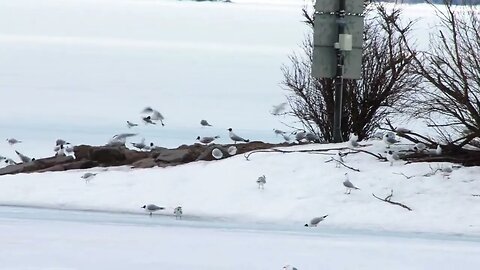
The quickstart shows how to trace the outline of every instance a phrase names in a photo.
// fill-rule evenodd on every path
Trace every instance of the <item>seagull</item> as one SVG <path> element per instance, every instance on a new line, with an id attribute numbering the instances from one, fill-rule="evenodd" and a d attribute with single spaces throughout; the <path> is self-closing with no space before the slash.
<path id="1" fill-rule="evenodd" d="M 305 139 L 306 135 L 306 132 L 303 130 L 298 130 L 300 131 L 296 131 L 292 134 L 295 134 L 295 139 L 299 142 L 301 142 L 301 140 Z"/>
<path id="2" fill-rule="evenodd" d="M 370 136 L 370 138 L 375 139 L 382 140 L 384 135 L 384 133 L 380 131 L 378 131 L 376 132 Z"/>
<path id="3" fill-rule="evenodd" d="M 159 210 L 163 210 L 165 209 L 164 207 L 160 207 L 154 204 L 147 204 L 149 205 L 145 205 L 140 208 L 144 208 L 146 212 L 149 212 L 149 215 L 152 216 L 153 212 L 155 212 Z"/>
<path id="4" fill-rule="evenodd" d="M 74 147 L 67 147 L 66 146 L 65 151 L 67 154 L 71 154 L 74 153 Z"/>
<path id="5" fill-rule="evenodd" d="M 200 122 L 201 126 L 211 126 L 213 125 L 209 124 L 207 120 L 201 120 Z"/>
<path id="6" fill-rule="evenodd" d="M 6 164 L 11 165 L 16 165 L 19 163 L 16 163 L 13 159 L 9 158 L 6 158 L 5 161 Z"/>
<path id="7" fill-rule="evenodd" d="M 179 206 L 175 208 L 173 214 L 174 212 L 174 216 L 175 214 L 176 219 L 181 219 L 183 212 L 182 208 L 183 207 Z"/>
<path id="8" fill-rule="evenodd" d="M 159 111 L 153 110 L 153 112 L 150 118 L 151 120 L 156 121 L 160 121 L 161 125 L 164 126 L 165 126 L 164 121 L 163 123 L 164 118 L 162 114 Z"/>
<path id="9" fill-rule="evenodd" d="M 267 176 L 263 175 L 259 177 L 258 178 L 256 181 L 258 185 L 258 188 L 263 190 L 264 188 L 265 183 L 266 185 L 266 177 Z"/>
<path id="10" fill-rule="evenodd" d="M 423 152 L 426 148 L 426 145 L 424 143 L 420 142 L 418 142 L 418 143 L 414 145 L 413 150 L 418 153 L 419 153 Z"/>
<path id="11" fill-rule="evenodd" d="M 80 177 L 85 180 L 85 183 L 87 183 L 97 175 L 97 173 L 92 173 L 88 172 L 86 173 Z"/>
<path id="12" fill-rule="evenodd" d="M 127 123 L 127 127 L 130 128 L 137 126 L 139 125 L 137 124 L 136 124 L 127 120 L 126 123 Z"/>
<path id="13" fill-rule="evenodd" d="M 285 111 L 287 103 L 285 102 L 282 103 L 278 105 L 274 105 L 271 112 L 274 115 L 278 115 L 282 114 Z"/>
<path id="14" fill-rule="evenodd" d="M 163 119 L 164 121 L 164 118 L 162 114 L 158 111 L 148 106 L 149 107 L 145 107 L 141 112 L 141 113 L 146 114 L 150 114 L 149 116 L 143 117 L 142 118 L 146 125 L 147 124 L 156 124 L 156 123 L 152 121 L 160 121 L 162 126 L 164 126 Z"/>
<path id="15" fill-rule="evenodd" d="M 442 167 L 441 170 L 443 178 L 448 178 L 453 171 L 452 167 L 448 166 L 444 166 L 446 167 Z"/>
<path id="16" fill-rule="evenodd" d="M 346 188 L 346 190 L 345 194 L 350 194 L 352 189 L 356 189 L 359 190 L 359 188 L 355 187 L 350 181 L 348 175 L 348 173 L 345 173 L 345 182 L 344 180 L 343 184 Z"/>
<path id="17" fill-rule="evenodd" d="M 325 215 L 320 217 L 315 217 L 308 223 L 303 226 L 307 227 L 315 227 L 329 215 Z"/>
<path id="18" fill-rule="evenodd" d="M 287 133 L 281 130 L 277 129 L 276 129 L 274 128 L 273 130 L 276 135 L 283 134 Z"/>
<path id="19" fill-rule="evenodd" d="M 106 146 L 125 146 L 126 140 L 127 138 L 132 137 L 137 135 L 137 133 L 122 133 L 114 136 L 109 141 Z"/>
<path id="20" fill-rule="evenodd" d="M 229 137 L 235 142 L 235 145 L 237 141 L 249 142 L 249 140 L 247 139 L 245 139 L 239 136 L 234 133 L 233 134 L 232 128 L 230 128 L 228 129 L 229 133 Z"/>
<path id="21" fill-rule="evenodd" d="M 16 143 L 20 143 L 23 141 L 20 141 L 14 138 L 9 138 L 5 140 L 11 145 L 18 144 Z"/>
<path id="22" fill-rule="evenodd" d="M 305 139 L 310 142 L 319 142 L 319 137 L 313 133 L 308 132 L 308 133 L 305 134 Z"/>
<path id="23" fill-rule="evenodd" d="M 336 162 L 336 168 L 340 168 L 342 162 L 343 163 L 344 163 L 343 154 L 340 150 L 339 150 L 336 155 L 337 159 L 335 160 Z"/>
<path id="24" fill-rule="evenodd" d="M 55 156 L 66 156 L 65 151 L 63 144 L 59 145 L 57 151 L 56 149 L 55 153 L 56 151 Z"/>
<path id="25" fill-rule="evenodd" d="M 442 153 L 442 149 L 441 145 L 437 145 L 437 147 L 435 151 L 436 155 L 441 155 Z"/>
<path id="26" fill-rule="evenodd" d="M 148 148 L 146 144 L 145 143 L 145 138 L 141 138 L 143 139 L 138 143 L 131 143 L 133 147 L 138 148 L 140 150 L 146 149 Z"/>
<path id="27" fill-rule="evenodd" d="M 354 148 L 357 147 L 359 147 L 358 138 L 358 137 L 355 133 L 351 133 L 350 136 L 349 141 L 349 145 Z"/>
<path id="28" fill-rule="evenodd" d="M 390 161 L 390 166 L 393 166 L 393 163 L 400 160 L 400 156 L 396 153 L 390 150 L 387 153 L 387 160 Z"/>
<path id="29" fill-rule="evenodd" d="M 28 163 L 36 160 L 34 159 L 36 158 L 31 158 L 27 156 L 26 156 L 19 152 L 15 150 L 16 153 L 20 158 L 23 163 Z"/>
<path id="30" fill-rule="evenodd" d="M 197 140 L 206 145 L 212 142 L 216 139 L 220 138 L 220 136 L 209 137 L 211 136 L 203 137 L 197 136 L 197 137 L 196 141 Z"/>
<path id="31" fill-rule="evenodd" d="M 285 134 L 282 134 L 283 139 L 284 137 L 285 142 L 290 142 L 291 139 L 289 135 Z"/>
<path id="32" fill-rule="evenodd" d="M 283 267 L 283 270 L 299 270 L 297 268 L 290 265 L 287 265 Z"/>
<path id="33" fill-rule="evenodd" d="M 394 130 L 399 134 L 410 133 L 411 131 L 412 130 L 402 127 L 398 127 Z"/>
<path id="34" fill-rule="evenodd" d="M 147 117 L 142 117 L 142 119 L 145 125 L 152 124 L 152 125 L 156 125 L 156 123 L 152 121 L 151 116 L 145 116 Z"/>
<path id="35" fill-rule="evenodd" d="M 395 134 L 392 132 L 388 132 L 383 135 L 383 140 L 386 145 L 387 148 L 391 147 L 389 146 L 391 145 L 398 142 L 400 142 L 395 139 Z"/>
<path id="36" fill-rule="evenodd" d="M 62 139 L 57 139 L 56 142 L 56 146 L 65 145 L 70 143 Z"/>

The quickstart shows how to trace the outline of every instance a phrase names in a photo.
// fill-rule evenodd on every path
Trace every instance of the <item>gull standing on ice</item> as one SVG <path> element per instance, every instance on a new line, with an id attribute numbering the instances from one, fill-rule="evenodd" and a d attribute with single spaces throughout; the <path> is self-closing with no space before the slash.
<path id="1" fill-rule="evenodd" d="M 345 194 L 350 194 L 352 189 L 356 189 L 359 190 L 359 188 L 353 185 L 350 181 L 348 175 L 348 173 L 345 173 L 345 179 L 343 183 L 343 184 L 346 188 L 346 190 Z"/>
<path id="2" fill-rule="evenodd" d="M 307 227 L 315 227 L 329 215 L 325 215 L 320 217 L 315 217 L 308 223 L 303 226 Z"/>
<path id="3" fill-rule="evenodd" d="M 179 206 L 175 208 L 173 214 L 174 212 L 174 214 L 176 218 L 177 219 L 181 219 L 183 214 L 183 211 L 181 206 Z"/>
<path id="4" fill-rule="evenodd" d="M 138 126 L 138 124 L 131 122 L 127 120 L 126 123 L 127 123 L 127 127 L 130 128 Z"/>
<path id="5" fill-rule="evenodd" d="M 88 172 L 86 173 L 80 177 L 85 180 L 85 183 L 87 183 L 97 175 L 97 173 L 92 173 Z"/>
<path id="6" fill-rule="evenodd" d="M 203 119 L 203 120 L 200 121 L 201 126 L 205 127 L 206 126 L 210 126 L 208 127 L 213 126 L 207 122 L 209 121 Z"/>
<path id="7" fill-rule="evenodd" d="M 20 158 L 23 163 L 28 163 L 36 160 L 34 159 L 36 158 L 31 158 L 15 150 L 16 153 Z"/>
<path id="8" fill-rule="evenodd" d="M 163 210 L 165 209 L 164 207 L 160 207 L 154 204 L 147 204 L 149 205 L 145 205 L 140 208 L 142 208 L 146 210 L 144 211 L 149 212 L 149 215 L 152 216 L 153 212 L 155 212 L 159 210 Z"/>
<path id="9" fill-rule="evenodd" d="M 241 141 L 245 142 L 249 142 L 249 140 L 247 139 L 245 139 L 239 136 L 234 133 L 232 128 L 230 128 L 228 129 L 229 133 L 229 137 L 235 142 L 236 145 L 236 142 Z"/>
<path id="10" fill-rule="evenodd" d="M 206 145 L 207 145 L 212 142 L 216 139 L 220 138 L 220 136 L 216 136 L 212 137 L 208 136 L 204 137 L 197 136 L 197 140 L 202 143 Z"/>
<path id="11" fill-rule="evenodd" d="M 265 183 L 266 185 L 266 177 L 267 176 L 263 175 L 259 177 L 258 178 L 256 181 L 258 185 L 258 188 L 263 190 L 264 188 Z"/>
<path id="12" fill-rule="evenodd" d="M 23 142 L 14 138 L 9 138 L 5 140 L 11 145 L 18 144 L 16 143 L 20 143 Z"/>

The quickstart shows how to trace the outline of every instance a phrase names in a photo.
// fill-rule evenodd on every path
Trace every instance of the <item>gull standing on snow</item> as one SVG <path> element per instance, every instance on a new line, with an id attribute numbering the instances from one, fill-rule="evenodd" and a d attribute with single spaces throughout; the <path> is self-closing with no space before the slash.
<path id="1" fill-rule="evenodd" d="M 207 145 L 212 142 L 216 139 L 220 138 L 220 136 L 216 136 L 212 137 L 208 136 L 204 137 L 197 136 L 197 140 L 202 143 L 206 145 Z"/>
<path id="2" fill-rule="evenodd" d="M 398 142 L 400 142 L 395 139 L 395 134 L 392 132 L 388 132 L 383 135 L 383 141 L 386 145 L 387 149 L 388 148 L 392 145 Z"/>
<path id="3" fill-rule="evenodd" d="M 23 163 L 28 163 L 36 160 L 34 159 L 36 158 L 31 158 L 15 150 L 15 152 L 20 158 Z"/>
<path id="4" fill-rule="evenodd" d="M 138 126 L 138 124 L 131 122 L 127 120 L 126 123 L 127 123 L 127 127 L 130 128 Z"/>
<path id="5" fill-rule="evenodd" d="M 274 105 L 271 112 L 274 115 L 278 115 L 282 114 L 285 111 L 287 103 L 285 102 L 282 103 L 278 105 Z"/>
<path id="6" fill-rule="evenodd" d="M 315 217 L 308 223 L 303 226 L 307 227 L 315 227 L 329 215 L 325 215 L 320 217 Z"/>
<path id="7" fill-rule="evenodd" d="M 350 147 L 356 148 L 354 147 L 359 147 L 358 138 L 358 137 L 355 133 L 351 133 L 350 135 L 349 142 Z"/>
<path id="8" fill-rule="evenodd" d="M 359 190 L 359 188 L 353 185 L 350 181 L 348 175 L 348 173 L 345 173 L 345 179 L 343 183 L 343 184 L 346 188 L 346 190 L 345 194 L 350 194 L 352 189 L 356 189 Z"/>
<path id="9" fill-rule="evenodd" d="M 247 139 L 245 139 L 239 136 L 234 133 L 232 128 L 230 128 L 228 129 L 229 133 L 229 137 L 235 142 L 236 145 L 236 142 L 241 141 L 245 142 L 249 142 L 249 140 Z"/>
<path id="10" fill-rule="evenodd" d="M 343 164 L 341 163 L 345 163 L 343 157 L 343 153 L 339 150 L 336 155 L 336 161 L 335 159 L 336 167 L 337 168 L 341 168 L 339 167 Z"/>
<path id="11" fill-rule="evenodd" d="M 200 121 L 201 126 L 206 127 L 206 126 L 211 127 L 212 125 L 208 123 L 208 121 L 203 119 L 203 120 Z"/>
<path id="12" fill-rule="evenodd" d="M 149 205 L 145 205 L 140 208 L 142 208 L 147 212 L 149 212 L 149 215 L 152 216 L 153 212 L 155 212 L 159 210 L 163 210 L 165 209 L 164 207 L 160 207 L 154 204 L 147 204 Z"/>
<path id="13" fill-rule="evenodd" d="M 97 173 L 92 173 L 88 172 L 86 173 L 80 177 L 85 180 L 85 183 L 87 183 L 97 175 Z"/>
<path id="14" fill-rule="evenodd" d="M 23 142 L 14 138 L 9 138 L 5 140 L 11 145 L 18 144 L 16 143 L 20 143 Z"/>
<path id="15" fill-rule="evenodd" d="M 265 183 L 266 185 L 266 177 L 267 176 L 263 175 L 259 177 L 258 178 L 256 181 L 258 185 L 258 188 L 263 190 L 264 188 Z"/>
<path id="16" fill-rule="evenodd" d="M 179 206 L 175 208 L 173 214 L 174 212 L 174 214 L 176 218 L 177 219 L 181 219 L 183 214 L 183 211 L 181 206 Z"/>
<path id="17" fill-rule="evenodd" d="M 390 166 L 393 166 L 393 163 L 398 161 L 400 160 L 400 156 L 395 152 L 391 150 L 390 149 L 387 153 L 387 160 L 390 161 Z"/>

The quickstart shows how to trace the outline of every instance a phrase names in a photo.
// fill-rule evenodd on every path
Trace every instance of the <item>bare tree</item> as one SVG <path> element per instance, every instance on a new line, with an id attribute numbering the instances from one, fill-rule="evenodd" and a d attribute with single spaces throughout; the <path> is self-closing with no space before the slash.
<path id="1" fill-rule="evenodd" d="M 430 126 L 435 128 L 444 140 L 457 149 L 474 142 L 474 139 L 480 137 L 480 25 L 479 20 L 480 12 L 475 6 L 461 7 L 452 6 L 451 1 L 445 0 L 443 6 L 432 5 L 436 10 L 437 15 L 440 20 L 440 30 L 430 36 L 430 50 L 414 57 L 416 70 L 423 78 L 426 84 L 417 111 L 417 115 L 426 119 L 430 122 Z"/>
<path id="2" fill-rule="evenodd" d="M 362 80 L 345 80 L 343 99 L 342 135 L 344 139 L 348 139 L 349 133 L 354 132 L 361 138 L 367 137 L 390 113 L 403 109 L 408 95 L 419 87 L 420 75 L 411 73 L 411 65 L 414 52 L 406 48 L 406 40 L 411 30 L 412 22 L 401 28 L 395 23 L 400 19 L 401 11 L 395 8 L 388 10 L 380 4 L 375 4 L 371 11 L 371 15 L 365 22 L 363 59 L 362 68 Z M 282 69 L 284 76 L 283 84 L 289 93 L 288 98 L 291 109 L 291 114 L 297 118 L 306 129 L 317 134 L 325 141 L 333 141 L 334 79 L 316 79 L 311 76 L 312 56 L 313 51 L 312 34 L 304 42 L 302 46 L 302 53 L 295 54 L 290 56 L 290 65 L 284 65 Z M 306 23 L 313 29 L 314 18 L 304 9 L 303 13 Z"/>

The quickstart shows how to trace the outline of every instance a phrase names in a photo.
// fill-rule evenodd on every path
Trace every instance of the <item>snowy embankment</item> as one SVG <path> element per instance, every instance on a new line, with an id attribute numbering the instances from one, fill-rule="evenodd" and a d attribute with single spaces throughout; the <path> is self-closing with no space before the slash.
<path id="1" fill-rule="evenodd" d="M 138 169 L 132 170 L 125 167 L 105 169 L 91 169 L 99 174 L 87 184 L 79 177 L 86 171 L 77 171 L 12 175 L 0 177 L 0 204 L 48 207 L 66 209 L 86 209 L 104 211 L 143 213 L 140 207 L 148 202 L 167 207 L 164 213 L 171 215 L 174 207 L 181 205 L 186 216 L 209 218 L 219 218 L 239 222 L 259 222 L 302 225 L 313 217 L 329 214 L 320 227 L 367 229 L 395 231 L 480 234 L 480 197 L 471 195 L 480 193 L 480 167 L 466 167 L 455 170 L 448 178 L 438 173 L 430 177 L 420 176 L 431 172 L 431 168 L 448 165 L 422 163 L 405 165 L 401 161 L 392 166 L 387 162 L 380 162 L 375 157 L 363 153 L 351 154 L 345 157 L 346 164 L 361 170 L 355 172 L 344 167 L 336 168 L 334 162 L 325 162 L 333 158 L 336 151 L 331 151 L 325 154 L 289 153 L 258 153 L 251 155 L 248 161 L 241 155 L 223 160 L 210 162 L 199 162 L 168 168 Z M 393 190 L 392 201 L 397 201 L 411 207 L 412 211 L 380 201 L 372 197 L 372 192 L 383 199 Z M 347 171 L 353 184 L 360 188 L 347 195 L 342 182 Z M 336 148 L 347 144 L 331 145 L 310 145 L 290 147 L 289 150 L 302 149 Z M 365 149 L 376 153 L 384 153 L 385 147 L 382 142 L 374 141 Z M 259 190 L 255 180 L 261 175 L 265 175 L 267 180 L 264 190 Z M 409 176 L 418 175 L 408 179 L 400 173 Z"/>

